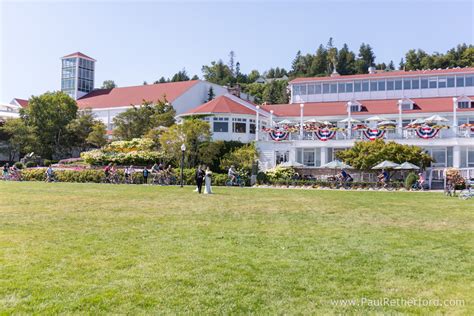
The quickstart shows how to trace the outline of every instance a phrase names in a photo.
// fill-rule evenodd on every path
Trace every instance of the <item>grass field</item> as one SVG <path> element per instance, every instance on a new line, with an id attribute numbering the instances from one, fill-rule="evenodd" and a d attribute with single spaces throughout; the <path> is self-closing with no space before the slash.
<path id="1" fill-rule="evenodd" d="M 0 313 L 169 313 L 270 314 L 351 313 L 380 312 L 474 314 L 473 262 L 474 228 L 474 203 L 436 193 L 354 192 L 302 190 L 215 188 L 215 196 L 198 196 L 191 188 L 59 183 L 2 183 L 0 190 Z M 406 306 L 409 299 L 432 300 L 431 306 Z M 370 300 L 399 299 L 399 306 L 393 306 Z M 351 300 L 360 306 L 346 306 L 337 300 Z M 438 304 L 447 304 L 456 306 L 433 306 Z"/>

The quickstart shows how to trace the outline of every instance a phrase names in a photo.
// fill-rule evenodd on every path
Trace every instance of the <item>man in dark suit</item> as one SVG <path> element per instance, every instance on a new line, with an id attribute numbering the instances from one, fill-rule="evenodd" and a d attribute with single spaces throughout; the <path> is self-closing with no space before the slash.
<path id="1" fill-rule="evenodd" d="M 198 193 L 201 194 L 203 181 L 204 181 L 205 173 L 203 169 L 202 169 L 200 165 L 199 165 L 197 170 L 196 173 L 196 177 L 195 175 L 196 182 L 198 189 Z"/>

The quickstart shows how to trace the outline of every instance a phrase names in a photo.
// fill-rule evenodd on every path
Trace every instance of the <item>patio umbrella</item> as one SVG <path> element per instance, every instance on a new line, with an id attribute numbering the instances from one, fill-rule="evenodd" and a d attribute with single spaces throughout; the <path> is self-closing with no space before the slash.
<path id="1" fill-rule="evenodd" d="M 389 161 L 386 160 L 382 162 L 373 167 L 372 169 L 376 170 L 379 169 L 393 169 L 399 166 L 399 164 Z"/>
<path id="2" fill-rule="evenodd" d="M 394 169 L 401 170 L 418 170 L 421 168 L 409 162 L 405 162 L 399 165 L 399 166 L 394 168 Z"/>
<path id="3" fill-rule="evenodd" d="M 304 121 L 304 123 L 320 123 L 322 122 L 313 118 L 311 119 L 307 119 L 309 120 Z"/>
<path id="4" fill-rule="evenodd" d="M 278 124 L 292 124 L 293 122 L 289 120 L 285 119 L 286 120 L 283 120 L 277 123 Z"/>
<path id="5" fill-rule="evenodd" d="M 280 166 L 285 167 L 304 167 L 304 165 L 295 161 L 291 161 L 293 162 L 288 161 L 288 162 L 281 163 Z"/>
<path id="6" fill-rule="evenodd" d="M 420 118 L 419 118 L 415 120 L 410 123 L 411 124 L 421 124 L 425 123 L 425 120 Z"/>
<path id="7" fill-rule="evenodd" d="M 344 163 L 338 160 L 334 160 L 319 167 L 319 168 L 324 169 L 322 168 L 331 169 L 353 169 L 351 166 Z"/>
<path id="8" fill-rule="evenodd" d="M 388 120 L 384 120 L 386 121 L 383 121 L 377 124 L 377 126 L 395 126 L 396 124 L 395 122 Z"/>
<path id="9" fill-rule="evenodd" d="M 431 116 L 425 119 L 424 121 L 429 123 L 434 122 L 448 122 L 448 119 L 445 118 L 438 115 L 435 115 Z"/>
<path id="10" fill-rule="evenodd" d="M 344 119 L 338 122 L 341 123 L 347 123 L 349 122 L 354 123 L 358 123 L 362 122 L 358 120 L 353 118 L 348 118 Z"/>
<path id="11" fill-rule="evenodd" d="M 378 122 L 387 121 L 387 119 L 376 115 L 376 116 L 369 117 L 369 118 L 365 120 L 371 122 L 373 121 Z"/>

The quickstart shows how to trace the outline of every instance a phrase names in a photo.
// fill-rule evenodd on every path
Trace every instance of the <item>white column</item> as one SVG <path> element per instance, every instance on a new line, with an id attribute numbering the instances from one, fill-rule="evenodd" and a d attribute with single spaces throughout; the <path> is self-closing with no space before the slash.
<path id="1" fill-rule="evenodd" d="M 256 112 L 256 123 L 255 140 L 258 141 L 259 139 L 259 112 L 260 106 L 257 105 L 256 108 L 257 109 Z"/>
<path id="2" fill-rule="evenodd" d="M 457 135 L 458 130 L 457 113 L 458 99 L 455 97 L 453 97 L 453 123 L 452 128 L 453 126 L 453 131 L 454 135 Z"/>
<path id="3" fill-rule="evenodd" d="M 402 114 L 402 100 L 398 100 L 398 131 L 400 138 L 402 135 L 403 131 Z"/>
<path id="4" fill-rule="evenodd" d="M 302 102 L 300 105 L 300 137 L 301 141 L 303 138 L 303 134 L 304 136 L 303 131 L 304 131 L 303 126 L 303 121 L 304 109 L 304 105 Z"/>
<path id="5" fill-rule="evenodd" d="M 328 148 L 324 147 L 322 147 L 321 150 L 321 155 L 320 157 L 321 161 L 321 165 L 323 165 L 327 163 L 328 163 L 328 157 L 327 152 L 328 154 Z"/>
<path id="6" fill-rule="evenodd" d="M 351 139 L 351 135 L 352 133 L 351 128 L 352 130 L 351 113 L 351 102 L 348 102 L 347 105 L 348 121 L 348 125 L 347 123 L 348 129 L 348 139 Z"/>
<path id="7" fill-rule="evenodd" d="M 270 127 L 273 127 L 273 115 L 274 111 L 272 110 L 270 110 L 270 125 L 269 123 Z"/>
<path id="8" fill-rule="evenodd" d="M 461 147 L 459 146 L 453 146 L 453 167 L 456 168 L 460 168 L 461 166 Z"/>

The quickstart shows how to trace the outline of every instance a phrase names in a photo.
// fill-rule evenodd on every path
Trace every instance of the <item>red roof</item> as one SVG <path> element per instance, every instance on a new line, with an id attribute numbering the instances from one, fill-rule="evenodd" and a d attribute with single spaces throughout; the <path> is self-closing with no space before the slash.
<path id="1" fill-rule="evenodd" d="M 414 113 L 451 112 L 453 108 L 453 102 L 452 97 L 440 97 L 438 98 L 416 98 L 410 99 L 415 103 L 414 110 L 403 110 L 404 114 Z M 344 116 L 348 114 L 346 108 L 347 104 L 346 100 L 337 102 L 331 102 L 305 103 L 304 110 L 304 116 Z M 390 114 L 398 114 L 398 99 L 389 99 L 387 100 L 357 100 L 362 106 L 362 112 L 352 112 L 353 116 L 359 115 Z M 262 108 L 268 111 L 273 110 L 275 116 L 292 117 L 298 117 L 300 114 L 300 104 L 274 104 L 272 105 L 262 105 Z M 474 111 L 474 109 L 458 109 L 459 112 L 468 111 Z"/>
<path id="2" fill-rule="evenodd" d="M 17 102 L 20 106 L 24 108 L 28 106 L 28 100 L 16 98 L 12 99 Z"/>
<path id="3" fill-rule="evenodd" d="M 430 75 L 434 75 L 458 73 L 474 73 L 474 67 L 466 67 L 464 68 L 436 69 L 428 70 L 402 71 L 395 71 L 379 72 L 372 74 L 343 75 L 334 77 L 327 76 L 325 77 L 302 77 L 296 78 L 289 83 L 309 82 L 320 81 L 331 81 L 335 80 L 340 81 L 345 80 L 364 79 L 379 78 L 409 76 Z"/>
<path id="4" fill-rule="evenodd" d="M 166 96 L 167 101 L 172 102 L 193 86 L 199 82 L 199 80 L 191 80 L 193 81 L 188 81 L 165 83 L 126 87 L 122 87 L 110 89 L 100 89 L 94 90 L 77 100 L 78 108 L 100 108 L 119 107 L 142 104 L 143 100 L 152 101 L 150 102 L 161 100 Z"/>
<path id="5" fill-rule="evenodd" d="M 75 57 L 79 57 L 87 59 L 94 61 L 96 61 L 96 60 L 80 52 L 77 52 L 70 54 L 62 57 L 62 59 L 66 58 Z"/>
<path id="6" fill-rule="evenodd" d="M 220 113 L 243 114 L 255 115 L 256 111 L 251 109 L 254 105 L 246 101 L 242 100 L 242 103 L 239 102 L 226 95 L 222 95 L 187 112 L 185 115 L 199 114 Z M 249 107 L 242 104 L 243 103 L 248 103 Z M 236 99 L 238 97 L 233 97 Z"/>

